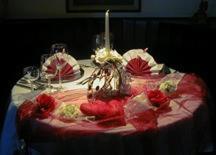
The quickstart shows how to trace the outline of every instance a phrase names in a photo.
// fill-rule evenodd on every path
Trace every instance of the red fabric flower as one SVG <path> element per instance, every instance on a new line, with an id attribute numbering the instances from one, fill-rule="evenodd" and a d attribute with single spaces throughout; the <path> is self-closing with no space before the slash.
<path id="1" fill-rule="evenodd" d="M 16 125 L 17 131 L 20 137 L 25 137 L 30 134 L 29 133 L 29 132 L 31 129 L 30 125 L 29 125 L 32 121 L 33 116 L 34 112 L 34 109 L 35 105 L 32 101 L 26 100 L 19 108 L 17 111 L 16 123 L 17 123 Z"/>
<path id="2" fill-rule="evenodd" d="M 169 98 L 163 93 L 159 90 L 150 90 L 152 91 L 147 91 L 147 95 L 149 100 L 153 106 L 157 107 L 157 109 L 155 110 L 157 114 L 160 114 L 170 112 L 172 110 L 170 106 L 169 105 L 170 101 L 169 103 Z"/>
<path id="3" fill-rule="evenodd" d="M 34 111 L 34 107 L 35 107 L 33 102 L 28 100 L 26 100 L 19 108 L 17 112 L 17 118 L 19 122 L 22 121 L 23 121 L 27 120 L 33 116 Z"/>
<path id="4" fill-rule="evenodd" d="M 36 101 L 37 103 L 34 109 L 34 116 L 41 119 L 47 118 L 50 114 L 50 112 L 52 112 L 55 108 L 56 103 L 54 98 L 46 94 L 43 94 L 39 95 L 36 99 Z"/>
<path id="5" fill-rule="evenodd" d="M 17 115 L 17 131 L 21 137 L 28 137 L 31 132 L 32 129 L 30 128 L 33 126 L 29 125 L 33 122 L 34 117 L 35 118 L 43 119 L 46 118 L 51 114 L 49 113 L 55 109 L 55 105 L 56 103 L 54 98 L 45 94 L 40 94 L 36 99 L 36 103 L 32 101 L 27 100 L 18 108 Z"/>
<path id="6" fill-rule="evenodd" d="M 163 93 L 159 90 L 151 90 L 147 92 L 147 95 L 149 100 L 152 104 L 153 106 L 160 107 L 167 102 L 168 102 L 168 97 Z"/>

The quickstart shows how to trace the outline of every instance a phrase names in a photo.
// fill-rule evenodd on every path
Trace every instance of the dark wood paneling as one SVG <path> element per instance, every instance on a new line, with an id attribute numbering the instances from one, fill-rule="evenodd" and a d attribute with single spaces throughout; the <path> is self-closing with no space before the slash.
<path id="1" fill-rule="evenodd" d="M 125 50 L 128 49 L 132 49 L 130 48 L 134 47 L 135 33 L 135 22 L 130 20 L 123 20 L 123 29 L 122 40 L 124 43 L 124 47 L 121 47 Z"/>
<path id="2" fill-rule="evenodd" d="M 134 48 L 143 48 L 148 47 L 151 54 L 156 58 L 158 62 L 163 62 L 176 68 L 185 71 L 192 71 L 195 67 L 192 65 L 199 62 L 193 59 L 194 54 L 200 58 L 202 57 L 201 52 L 209 49 L 214 43 L 210 38 L 215 32 L 215 30 L 206 26 L 202 27 L 191 25 L 188 19 L 142 19 L 116 18 L 110 20 L 111 26 L 111 31 L 114 35 L 114 47 L 122 54 L 128 50 Z M 4 39 L 3 42 L 4 52 L 8 55 L 15 55 L 12 59 L 19 69 L 27 65 L 36 64 L 40 64 L 40 55 L 49 51 L 51 44 L 57 42 L 65 42 L 68 46 L 73 56 L 78 59 L 89 58 L 92 52 L 92 43 L 93 35 L 104 31 L 104 19 L 99 18 L 97 19 L 85 19 L 39 20 L 9 20 L 1 23 L 2 31 L 1 35 Z"/>
<path id="3" fill-rule="evenodd" d="M 134 45 L 130 48 L 144 48 L 148 46 L 146 40 L 147 42 L 147 22 L 145 21 L 136 21 L 135 24 L 135 26 L 133 30 L 134 30 Z M 133 40 L 132 41 L 133 43 Z"/>

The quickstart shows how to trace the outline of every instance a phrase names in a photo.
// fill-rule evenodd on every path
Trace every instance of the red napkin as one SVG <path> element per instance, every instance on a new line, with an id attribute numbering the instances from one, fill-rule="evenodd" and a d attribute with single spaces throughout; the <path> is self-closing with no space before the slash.
<path id="1" fill-rule="evenodd" d="M 133 75 L 138 76 L 142 76 L 147 74 L 151 74 L 151 70 L 150 72 L 151 67 L 149 66 L 147 61 L 143 60 L 142 58 L 138 56 L 139 57 L 130 60 L 126 66 L 126 68 L 127 72 L 131 73 Z"/>
<path id="2" fill-rule="evenodd" d="M 60 64 L 64 64 L 66 61 L 63 59 L 59 59 L 57 58 L 53 60 L 50 64 L 50 65 L 47 66 L 47 68 L 46 72 L 48 73 L 55 74 L 57 68 L 56 67 L 57 63 Z M 73 68 L 69 63 L 65 63 L 67 64 L 62 67 L 64 68 L 62 68 L 60 73 L 62 78 L 72 75 L 74 71 L 73 72 Z M 59 73 L 58 73 L 54 79 L 58 79 Z"/>

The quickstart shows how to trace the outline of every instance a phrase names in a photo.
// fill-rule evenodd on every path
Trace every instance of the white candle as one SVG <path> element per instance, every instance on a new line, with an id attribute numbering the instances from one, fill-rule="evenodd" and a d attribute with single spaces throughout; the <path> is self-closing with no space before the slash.
<path id="1" fill-rule="evenodd" d="M 110 45 L 109 30 L 109 10 L 107 10 L 105 14 L 105 49 L 108 51 L 110 51 Z"/>

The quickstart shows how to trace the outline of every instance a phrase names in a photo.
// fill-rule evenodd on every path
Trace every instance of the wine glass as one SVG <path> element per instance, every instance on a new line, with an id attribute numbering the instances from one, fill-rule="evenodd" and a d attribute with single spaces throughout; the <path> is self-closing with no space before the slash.
<path id="1" fill-rule="evenodd" d="M 55 57 L 56 61 L 56 68 L 58 72 L 59 88 L 58 86 L 59 90 L 63 88 L 62 85 L 62 78 L 61 71 L 62 73 L 62 68 L 66 66 L 67 62 L 68 61 L 64 61 L 67 60 L 67 57 L 64 56 L 64 54 L 67 54 L 67 45 L 63 43 L 55 43 L 57 44 L 53 44 L 51 47 L 51 54 Z"/>
<path id="2" fill-rule="evenodd" d="M 34 87 L 33 82 L 39 79 L 40 75 L 40 72 L 38 68 L 34 66 L 27 66 L 29 67 L 25 67 L 23 70 L 24 76 L 29 84 L 30 84 L 31 90 L 32 92 L 34 89 Z"/>
<path id="3" fill-rule="evenodd" d="M 44 54 L 42 55 L 41 56 L 41 77 L 47 80 L 47 85 L 49 94 L 52 90 L 51 79 L 55 78 L 55 76 L 56 76 L 58 72 L 57 69 L 53 72 L 49 72 L 43 67 L 49 64 L 45 64 L 48 63 L 48 60 L 51 56 L 51 54 Z"/>
<path id="4" fill-rule="evenodd" d="M 60 53 L 67 53 L 67 45 L 63 43 L 54 43 L 56 44 L 52 44 L 51 49 L 51 54 Z"/>
<path id="5" fill-rule="evenodd" d="M 101 49 L 105 47 L 105 34 L 103 33 L 99 33 L 101 34 L 97 34 L 93 36 L 92 44 L 93 48 L 92 46 L 93 51 L 99 51 L 97 50 Z M 110 39 L 110 49 L 113 49 L 114 36 L 111 32 L 109 37 Z"/>

